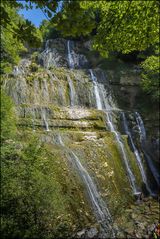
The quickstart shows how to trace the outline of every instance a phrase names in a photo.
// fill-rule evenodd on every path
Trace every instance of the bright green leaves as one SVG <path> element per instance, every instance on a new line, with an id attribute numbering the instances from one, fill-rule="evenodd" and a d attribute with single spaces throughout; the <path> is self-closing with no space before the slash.
<path id="1" fill-rule="evenodd" d="M 34 27 L 34 26 L 30 21 L 26 20 L 19 16 L 17 12 L 21 4 L 16 3 L 13 1 L 11 5 L 10 2 L 6 1 L 1 2 L 2 18 L 1 39 L 1 73 L 7 73 L 11 72 L 12 68 L 13 65 L 18 64 L 18 63 L 20 59 L 20 54 L 28 50 L 23 46 L 27 44 L 26 43 L 30 46 L 35 47 L 40 47 L 42 42 L 42 36 L 40 30 Z"/>
<path id="2" fill-rule="evenodd" d="M 20 59 L 19 55 L 27 50 L 23 45 L 27 46 L 37 48 L 41 47 L 42 41 L 42 36 L 41 31 L 34 26 L 30 21 L 24 19 L 17 13 L 20 8 L 33 9 L 33 4 L 44 12 L 48 18 L 51 18 L 53 14 L 56 10 L 58 6 L 58 0 L 50 1 L 51 0 L 46 1 L 38 0 L 27 0 L 24 2 L 28 3 L 24 5 L 19 1 L 14 0 L 10 1 L 1 0 L 1 27 L 2 25 L 1 32 L 2 36 L 1 37 L 2 41 L 1 42 L 1 73 L 8 73 L 12 71 L 12 66 L 18 63 Z"/>
<path id="3" fill-rule="evenodd" d="M 63 11 L 56 16 L 54 22 L 56 23 L 56 27 L 66 36 L 71 36 L 75 37 L 80 36 L 90 35 L 94 28 L 97 32 L 93 38 L 95 48 L 103 55 L 108 55 L 109 52 L 114 51 L 118 51 L 127 54 L 133 51 L 142 51 L 153 45 L 157 43 L 159 39 L 159 25 L 158 4 L 156 0 L 152 1 L 135 1 L 130 0 L 126 1 L 74 1 L 68 2 L 64 4 Z M 96 16 L 98 16 L 98 22 L 96 17 Z"/>
<path id="4" fill-rule="evenodd" d="M 155 49 L 155 55 L 159 52 L 158 46 L 159 42 L 159 2 L 155 0 L 151 1 L 138 0 L 138 1 L 131 0 L 125 1 L 73 1 L 64 4 L 63 11 L 59 13 L 55 18 L 56 26 L 63 34 L 65 36 L 76 37 L 89 35 L 92 39 L 94 49 L 100 52 L 103 57 L 108 57 L 111 52 L 119 52 L 123 54 L 128 54 L 136 51 L 143 52 L 149 49 Z M 142 85 L 144 90 L 151 95 L 155 101 L 158 97 L 158 90 L 156 89 L 158 86 L 158 71 L 151 68 L 158 64 L 157 57 L 150 57 L 141 65 L 144 69 Z"/>
<path id="5" fill-rule="evenodd" d="M 2 185 L 1 206 L 1 234 L 3 238 L 44 238 L 48 239 L 57 238 L 56 235 L 62 235 L 63 239 L 68 232 L 64 222 L 68 220 L 68 215 L 66 211 L 66 201 L 65 197 L 62 193 L 62 187 L 60 183 L 57 179 L 57 174 L 59 166 L 54 157 L 39 140 L 38 138 L 34 137 L 28 134 L 29 143 L 16 140 L 18 139 L 6 141 L 2 148 L 1 167 L 2 171 L 1 180 Z M 62 231 L 60 231 L 59 225 L 64 227 Z M 63 171 L 61 170 L 61 175 Z M 61 221 L 58 219 L 61 218 Z"/>
<path id="6" fill-rule="evenodd" d="M 85 36 L 90 34 L 93 29 L 94 29 L 96 24 L 95 20 L 95 16 L 92 10 L 89 9 L 87 10 L 82 9 L 80 5 L 80 2 L 76 1 L 72 1 L 70 2 L 64 2 L 64 4 L 62 12 L 58 13 L 53 19 L 54 26 L 60 31 L 61 31 L 64 36 L 71 36 L 75 37 L 80 36 Z"/>
<path id="7" fill-rule="evenodd" d="M 53 23 L 51 21 L 43 20 L 39 28 L 39 29 L 44 40 L 49 39 L 53 39 L 59 37 L 61 37 L 61 33 L 53 27 Z"/>
<path id="8" fill-rule="evenodd" d="M 15 136 L 16 128 L 16 119 L 14 110 L 12 102 L 10 98 L 6 95 L 2 89 L 1 90 L 1 103 L 0 112 L 1 130 L 1 143 L 2 143 L 6 140 Z"/>
<path id="9" fill-rule="evenodd" d="M 20 39 L 17 38 L 17 30 L 19 25 L 22 24 L 22 20 L 18 15 L 16 11 L 16 9 L 12 8 L 5 3 L 2 2 L 1 4 L 3 19 L 2 17 L 1 37 L 1 73 L 7 73 L 11 71 L 12 67 L 12 65 L 17 64 L 20 59 L 19 54 L 20 53 L 26 50 Z M 4 13 L 8 14 L 6 15 L 8 16 L 4 16 Z M 6 9 L 5 10 L 5 11 L 2 10 Z"/>
<path id="10" fill-rule="evenodd" d="M 102 11 L 102 19 L 97 29 L 97 34 L 95 38 L 95 42 L 97 43 L 97 49 L 102 53 L 107 50 L 108 51 L 120 51 L 125 54 L 137 50 L 141 51 L 146 49 L 152 45 L 156 44 L 158 41 L 159 28 L 158 27 L 158 8 L 155 1 L 116 1 L 111 3 L 107 15 Z"/>
<path id="11" fill-rule="evenodd" d="M 159 90 L 160 80 L 159 73 L 160 75 L 160 67 L 159 56 L 151 56 L 147 58 L 141 65 L 143 69 L 142 78 L 142 87 L 144 91 L 152 96 L 153 101 L 158 101 L 159 99 L 160 94 Z"/>
<path id="12" fill-rule="evenodd" d="M 53 12 L 56 12 L 58 6 L 58 2 L 59 4 L 60 0 L 51 0 L 53 1 L 47 0 L 24 0 L 28 3 L 30 4 L 26 4 L 26 6 L 28 9 L 32 9 L 33 5 L 32 4 L 33 2 L 36 6 L 36 8 L 40 8 L 41 9 L 47 14 L 49 18 L 51 17 Z"/>

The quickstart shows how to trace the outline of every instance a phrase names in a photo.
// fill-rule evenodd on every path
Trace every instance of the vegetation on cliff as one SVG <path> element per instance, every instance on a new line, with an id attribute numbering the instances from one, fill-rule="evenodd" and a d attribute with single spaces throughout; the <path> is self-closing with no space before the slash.
<path id="1" fill-rule="evenodd" d="M 65 1 L 61 4 L 60 1 L 38 1 L 34 0 L 30 1 L 26 0 L 26 4 L 21 5 L 21 2 L 13 0 L 11 5 L 9 1 L 2 1 L 1 5 L 2 27 L 2 37 L 1 48 L 2 54 L 1 73 L 9 72 L 14 64 L 18 63 L 20 54 L 27 51 L 26 46 L 39 47 L 42 43 L 42 39 L 53 38 L 61 36 L 67 37 L 92 39 L 94 49 L 98 50 L 106 58 L 110 53 L 127 54 L 138 53 L 139 60 L 142 61 L 149 57 L 150 58 L 145 63 L 141 65 L 144 70 L 142 87 L 147 94 L 155 101 L 158 99 L 157 93 L 155 88 L 159 83 L 158 77 L 159 71 L 156 66 L 156 73 L 151 76 L 150 72 L 154 66 L 155 61 L 150 59 L 158 59 L 159 55 L 158 45 L 159 43 L 159 2 L 155 0 L 153 1 L 114 1 Z M 32 9 L 32 5 L 33 3 L 42 10 L 48 19 L 43 21 L 39 29 L 34 27 L 32 23 L 24 19 L 18 15 L 18 9 L 26 7 L 28 9 Z M 61 9 L 57 11 L 60 3 L 61 5 Z M 148 69 L 146 72 L 146 63 Z M 143 58 L 139 57 L 143 54 Z"/>
<path id="2" fill-rule="evenodd" d="M 118 58 L 125 59 L 129 56 L 139 67 L 128 73 L 131 87 L 139 81 L 145 93 L 156 103 L 159 98 L 159 39 L 158 16 L 159 2 L 155 0 L 151 1 L 93 1 L 27 0 L 23 2 L 15 0 L 9 1 L 1 0 L 1 66 L 0 70 L 2 87 L 1 94 L 1 181 L 2 185 L 1 208 L 1 233 L 3 239 L 34 239 L 73 238 L 77 236 L 84 238 L 90 229 L 100 232 L 100 225 L 94 214 L 94 200 L 105 200 L 104 208 L 108 207 L 114 219 L 114 229 L 119 231 L 120 238 L 137 236 L 147 238 L 151 230 L 145 227 L 158 220 L 157 213 L 158 209 L 156 200 L 152 198 L 144 200 L 142 205 L 138 204 L 134 205 L 134 197 L 131 190 L 126 168 L 117 139 L 119 134 L 120 122 L 119 112 L 117 108 L 112 122 L 116 125 L 115 130 L 110 128 L 111 122 L 106 117 L 106 113 L 99 108 L 95 109 L 97 101 L 95 92 L 98 88 L 98 77 L 102 70 L 98 69 L 94 79 L 88 74 L 90 65 L 94 67 L 101 61 L 105 68 L 104 59 L 109 58 L 113 69 L 109 69 L 107 78 L 101 76 L 101 87 L 104 80 L 104 86 L 99 93 L 104 93 L 103 100 L 105 105 L 105 98 L 111 98 L 109 80 L 116 76 L 120 83 L 125 81 L 125 73 L 122 66 L 121 75 L 114 67 L 112 57 L 118 62 Z M 135 160 L 134 149 L 131 149 L 127 135 L 120 137 L 120 144 L 124 145 L 128 161 L 135 176 L 139 190 L 146 188 Z M 19 9 L 32 9 L 32 4 L 41 9 L 48 20 L 43 21 L 37 29 L 30 21 L 26 20 L 18 13 Z M 76 42 L 75 58 L 81 57 L 81 61 L 86 63 L 79 69 L 79 60 L 76 69 L 68 70 L 68 60 L 66 54 L 66 48 L 72 47 L 66 39 L 81 40 Z M 132 138 L 141 136 L 139 125 L 131 114 L 131 130 L 135 131 Z M 47 48 L 43 51 L 46 40 L 56 38 L 54 56 Z M 95 198 L 89 187 L 83 187 L 90 181 L 85 181 L 86 172 L 91 176 L 90 185 L 98 188 Z M 41 65 L 44 56 L 46 62 L 53 58 L 55 63 Z M 139 140 L 134 139 L 139 147 L 143 160 L 145 159 Z M 77 172 L 75 161 L 82 165 L 81 170 Z M 117 89 L 123 93 L 125 84 Z M 90 62 L 91 57 L 95 58 L 95 65 Z M 128 102 L 130 95 L 124 95 Z M 109 101 L 109 111 L 113 111 Z M 22 64 L 17 67 L 22 58 Z M 84 49 L 80 49 L 83 42 Z M 93 199 L 89 203 L 90 195 Z M 92 239 L 96 236 L 91 233 Z M 111 74 L 114 69 L 115 74 Z M 153 203 L 153 208 L 149 205 Z M 64 57 L 60 58 L 61 53 Z"/>
<path id="3" fill-rule="evenodd" d="M 1 206 L 1 235 L 3 239 L 42 238 L 48 239 L 57 238 L 71 238 L 80 225 L 86 224 L 92 222 L 91 216 L 85 216 L 91 214 L 90 208 L 87 201 L 84 203 L 83 189 L 81 183 L 78 181 L 74 181 L 74 174 L 69 172 L 66 163 L 65 156 L 61 156 L 61 149 L 55 148 L 41 142 L 39 138 L 31 131 L 22 133 L 16 126 L 16 122 L 13 105 L 11 100 L 3 91 L 1 95 L 2 108 L 1 106 L 1 181 L 2 185 Z"/>
<path id="4" fill-rule="evenodd" d="M 143 77 L 142 89 L 151 96 L 152 100 L 157 101 L 158 99 L 158 94 L 156 88 L 159 84 L 159 70 L 158 66 L 159 50 L 159 5 L 158 1 L 129 1 L 73 1 L 65 2 L 61 12 L 56 15 L 53 20 L 56 29 L 60 30 L 63 36 L 72 37 L 79 37 L 84 36 L 92 39 L 94 48 L 104 57 L 108 57 L 110 53 L 127 54 L 137 53 L 135 55 L 139 54 L 139 60 L 142 61 L 148 58 L 142 65 Z M 141 58 L 142 52 L 144 58 Z M 154 67 L 154 74 L 152 72 Z M 157 65 L 155 69 L 155 64 Z"/>

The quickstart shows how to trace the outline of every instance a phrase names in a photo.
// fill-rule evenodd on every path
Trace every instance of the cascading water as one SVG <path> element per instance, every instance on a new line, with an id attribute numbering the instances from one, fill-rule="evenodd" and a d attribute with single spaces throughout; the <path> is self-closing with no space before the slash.
<path id="1" fill-rule="evenodd" d="M 110 129 L 110 131 L 114 133 L 116 140 L 119 146 L 120 151 L 122 155 L 122 157 L 124 161 L 126 168 L 129 180 L 134 194 L 136 195 L 140 194 L 140 191 L 137 189 L 135 176 L 134 175 L 129 165 L 128 159 L 126 154 L 124 146 L 122 142 L 122 140 L 120 134 L 116 131 L 114 126 L 113 123 L 111 114 L 108 114 L 108 112 L 106 112 L 107 124 L 109 125 Z"/>
<path id="2" fill-rule="evenodd" d="M 96 101 L 97 109 L 102 110 L 103 108 L 100 95 L 99 92 L 98 86 L 97 79 L 93 73 L 93 71 L 94 70 L 90 69 L 89 70 L 91 77 L 92 80 L 94 85 L 94 89 Z"/>
<path id="3" fill-rule="evenodd" d="M 58 144 L 59 144 L 66 149 L 69 155 L 69 157 L 72 163 L 74 163 L 75 166 L 87 189 L 88 194 L 90 199 L 92 203 L 93 208 L 95 212 L 96 217 L 101 226 L 101 238 L 114 238 L 115 236 L 112 225 L 112 219 L 109 211 L 105 203 L 102 199 L 97 189 L 95 184 L 89 174 L 87 170 L 84 168 L 76 154 L 71 150 L 65 146 L 64 142 L 63 142 L 61 137 L 59 133 L 57 139 Z"/>
<path id="4" fill-rule="evenodd" d="M 35 117 L 36 119 L 35 114 L 35 109 L 33 107 L 32 114 L 32 119 L 33 131 L 35 131 Z"/>
<path id="5" fill-rule="evenodd" d="M 153 194 L 149 186 L 147 181 L 147 177 L 144 169 L 140 155 L 133 141 L 131 133 L 129 129 L 128 123 L 124 112 L 121 113 L 122 117 L 124 130 L 129 139 L 134 153 L 136 160 L 137 163 L 140 170 L 140 171 L 142 178 L 143 181 L 145 185 L 147 190 L 150 194 L 151 195 Z M 143 135 L 145 135 L 144 129 L 143 131 Z M 142 128 L 144 128 L 143 126 Z"/>
<path id="6" fill-rule="evenodd" d="M 146 133 L 143 121 L 139 113 L 137 112 L 135 112 L 135 117 L 137 124 L 140 134 L 140 138 L 141 142 L 145 141 L 146 139 Z"/>
<path id="7" fill-rule="evenodd" d="M 48 87 L 46 79 L 44 79 L 43 82 L 43 96 L 45 101 L 49 102 L 49 94 Z"/>
<path id="8" fill-rule="evenodd" d="M 69 150 L 70 156 L 72 161 L 74 160 L 75 165 L 81 177 L 85 184 L 91 201 L 97 218 L 100 222 L 105 234 L 105 236 L 109 237 L 113 237 L 115 236 L 111 224 L 111 216 L 105 204 L 101 198 L 99 194 L 93 181 L 87 171 L 82 165 L 80 161 L 73 151 Z M 67 77 L 70 91 L 70 105 L 74 107 L 75 101 L 75 91 L 72 80 L 71 80 L 69 76 Z M 68 56 L 68 60 L 70 69 L 74 69 L 74 61 L 72 57 L 70 46 L 70 41 L 67 42 Z M 58 139 L 60 145 L 66 148 L 59 134 Z M 100 95 L 99 98 L 99 103 L 98 107 L 100 107 Z M 98 93 L 98 88 L 96 92 Z M 95 96 L 98 97 L 98 95 Z M 96 83 L 95 86 L 96 88 Z"/>
<path id="9" fill-rule="evenodd" d="M 13 73 L 15 76 L 21 73 L 19 67 L 17 66 L 15 66 L 13 72 Z"/>
<path id="10" fill-rule="evenodd" d="M 135 177 L 129 165 L 127 157 L 124 146 L 122 142 L 120 134 L 116 131 L 112 121 L 112 117 L 110 112 L 110 115 L 106 110 L 108 109 L 104 110 L 104 111 L 106 115 L 106 119 L 108 126 L 109 124 L 110 131 L 114 133 L 115 137 L 122 155 L 126 168 L 130 183 L 134 194 L 139 194 L 141 193 L 137 190 Z M 104 96 L 100 92 L 100 87 L 99 89 L 97 79 L 93 72 L 94 71 L 90 69 L 89 71 L 90 71 L 91 78 L 94 84 L 94 88 L 95 94 L 96 99 L 97 109 L 102 110 L 103 110 L 103 108 L 100 95 Z M 102 100 L 105 101 L 105 99 Z M 105 105 L 106 107 L 106 104 Z"/>
<path id="11" fill-rule="evenodd" d="M 46 115 L 46 109 L 43 109 L 42 107 L 41 112 L 41 116 L 45 126 L 46 131 L 50 131 L 49 128 L 49 126 Z"/>
<path id="12" fill-rule="evenodd" d="M 158 185 L 159 187 L 160 185 L 160 175 L 157 169 L 153 163 L 152 160 L 146 151 L 145 143 L 146 139 L 146 133 L 143 121 L 139 113 L 137 112 L 135 112 L 135 117 L 138 128 L 139 129 L 140 139 L 141 146 L 146 160 L 151 172 L 152 172 L 152 174 Z"/>
<path id="13" fill-rule="evenodd" d="M 115 111 L 116 107 L 116 106 L 112 96 L 111 91 L 110 85 L 107 86 L 107 90 L 105 89 L 103 84 L 99 84 L 100 91 L 102 94 L 102 99 L 106 99 L 103 102 L 106 110 L 110 110 L 114 109 Z M 106 77 L 104 71 L 102 71 L 101 74 L 103 81 L 104 82 L 106 82 Z"/>
<path id="14" fill-rule="evenodd" d="M 34 103 L 37 104 L 40 102 L 40 95 L 38 94 L 39 92 L 39 81 L 36 79 L 34 79 Z"/>
<path id="15" fill-rule="evenodd" d="M 67 77 L 69 88 L 70 101 L 70 105 L 72 108 L 75 104 L 75 89 L 72 81 L 70 77 L 69 78 L 69 74 Z"/>
<path id="16" fill-rule="evenodd" d="M 72 69 L 74 68 L 74 64 L 73 53 L 71 50 L 71 41 L 69 40 L 68 39 L 67 44 L 68 58 L 68 60 L 69 68 Z"/>

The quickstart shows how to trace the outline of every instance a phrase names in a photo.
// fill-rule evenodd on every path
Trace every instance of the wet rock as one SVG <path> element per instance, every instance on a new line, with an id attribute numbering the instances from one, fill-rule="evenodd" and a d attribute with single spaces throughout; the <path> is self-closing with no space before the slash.
<path id="1" fill-rule="evenodd" d="M 84 47 L 88 49 L 88 50 L 92 50 L 92 44 L 90 39 L 89 41 L 88 41 L 84 43 Z"/>
<path id="2" fill-rule="evenodd" d="M 59 38 L 57 39 L 51 39 L 46 42 L 44 51 L 40 54 L 38 60 L 40 64 L 47 68 L 54 66 L 61 67 L 67 67 L 69 66 L 68 57 L 68 51 L 67 53 L 68 46 L 67 48 L 68 41 L 64 39 Z M 87 68 L 88 66 L 88 62 L 86 57 L 78 52 L 77 51 L 77 45 L 75 42 L 71 41 L 70 40 L 70 45 L 71 55 L 74 60 L 74 67 L 72 68 Z"/>
<path id="3" fill-rule="evenodd" d="M 77 237 L 79 238 L 83 238 L 81 237 L 85 238 L 84 237 L 86 230 L 84 229 L 82 230 L 78 232 L 77 233 Z"/>
<path id="4" fill-rule="evenodd" d="M 146 229 L 147 222 L 141 222 L 143 223 L 139 223 L 138 225 L 140 229 L 145 231 Z"/>
<path id="5" fill-rule="evenodd" d="M 91 238 L 96 238 L 97 234 L 98 236 L 98 232 L 97 228 L 92 228 L 88 230 L 86 234 L 88 239 Z"/>
<path id="6" fill-rule="evenodd" d="M 117 238 L 125 238 L 126 234 L 124 232 L 120 231 L 117 233 Z"/>

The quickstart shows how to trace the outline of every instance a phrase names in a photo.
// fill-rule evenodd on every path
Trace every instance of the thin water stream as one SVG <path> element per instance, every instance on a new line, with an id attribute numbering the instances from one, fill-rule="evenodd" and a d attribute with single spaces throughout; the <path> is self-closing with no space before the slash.
<path id="1" fill-rule="evenodd" d="M 41 116 L 45 126 L 46 131 L 50 131 L 49 128 L 49 126 L 46 115 L 46 109 L 41 108 Z"/>
<path id="2" fill-rule="evenodd" d="M 146 145 L 145 147 L 146 139 L 146 132 L 143 121 L 139 113 L 137 112 L 135 112 L 135 117 L 139 131 L 140 139 L 141 146 L 146 160 L 152 174 L 154 178 L 158 185 L 159 187 L 160 185 L 160 172 L 159 174 L 158 170 L 153 163 L 153 162 L 146 150 Z"/>
<path id="3" fill-rule="evenodd" d="M 69 68 L 72 69 L 74 68 L 74 63 L 73 54 L 73 50 L 71 50 L 71 42 L 69 39 L 67 42 L 67 46 L 68 60 Z"/>
<path id="4" fill-rule="evenodd" d="M 110 131 L 114 133 L 116 140 L 119 146 L 120 151 L 125 164 L 129 180 L 134 194 L 140 194 L 139 190 L 137 189 L 135 176 L 134 175 L 129 165 L 128 159 L 125 150 L 120 134 L 116 131 L 115 126 L 114 126 L 111 114 L 112 113 L 108 113 L 105 108 L 105 110 L 104 111 L 106 115 L 106 119 L 108 126 L 109 124 Z M 94 74 L 92 69 L 89 70 L 91 77 L 91 78 L 94 84 L 95 97 L 96 99 L 97 109 L 102 110 L 103 110 L 103 107 L 101 99 L 101 94 L 103 97 L 103 95 L 100 91 L 97 80 L 96 76 Z"/>
<path id="5" fill-rule="evenodd" d="M 97 79 L 93 73 L 93 71 L 94 70 L 90 69 L 89 70 L 91 77 L 92 80 L 94 85 L 94 89 L 95 97 L 96 101 L 97 109 L 102 110 L 103 108 L 102 104 L 99 90 L 98 86 Z"/>
<path id="6" fill-rule="evenodd" d="M 90 199 L 98 222 L 100 223 L 101 227 L 102 238 L 114 238 L 115 236 L 112 225 L 112 220 L 111 215 L 107 207 L 107 206 L 101 197 L 94 182 L 88 172 L 86 168 L 83 166 L 78 157 L 72 150 L 65 146 L 64 142 L 63 142 L 61 137 L 60 134 L 58 134 L 57 139 L 58 143 L 67 150 L 69 157 L 71 161 L 75 166 L 81 178 L 85 185 Z"/>
<path id="7" fill-rule="evenodd" d="M 140 170 L 141 176 L 143 181 L 145 185 L 147 190 L 150 194 L 151 195 L 153 194 L 148 183 L 147 178 L 143 165 L 142 160 L 138 151 L 136 147 L 132 138 L 131 132 L 130 132 L 127 120 L 124 112 L 121 113 L 122 117 L 124 130 L 129 139 L 134 153 L 136 160 L 137 163 Z"/>
<path id="8" fill-rule="evenodd" d="M 76 96 L 75 91 L 75 89 L 72 81 L 69 75 L 67 77 L 69 88 L 70 103 L 71 108 L 72 107 L 75 105 L 75 101 L 76 97 L 74 96 Z"/>

